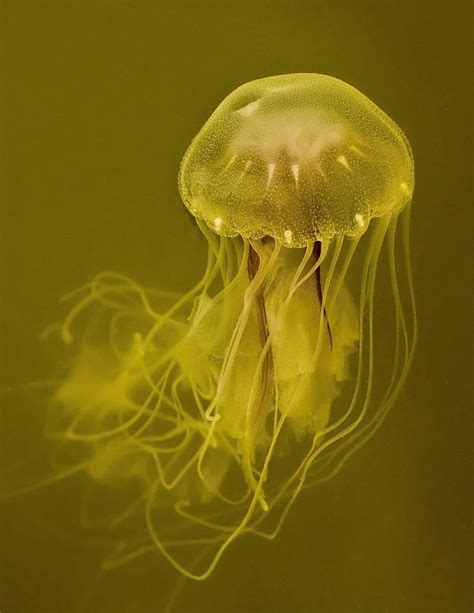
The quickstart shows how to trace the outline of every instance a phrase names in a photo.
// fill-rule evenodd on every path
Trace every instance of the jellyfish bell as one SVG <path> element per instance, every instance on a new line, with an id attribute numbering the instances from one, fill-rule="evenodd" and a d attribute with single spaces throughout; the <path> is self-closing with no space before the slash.
<path id="1" fill-rule="evenodd" d="M 396 124 L 360 92 L 339 80 L 318 74 L 292 74 L 260 79 L 237 88 L 217 108 L 185 152 L 179 174 L 179 193 L 208 242 L 207 264 L 201 280 L 186 294 L 177 296 L 141 286 L 120 274 L 102 273 L 80 291 L 62 327 L 62 337 L 73 355 L 54 397 L 55 423 L 64 424 L 62 444 L 83 443 L 82 464 L 85 473 L 101 486 L 133 481 L 135 495 L 113 526 L 144 516 L 149 541 L 139 546 L 124 539 L 105 564 L 110 567 L 156 547 L 185 576 L 201 581 L 209 576 L 229 545 L 242 534 L 251 533 L 270 539 L 275 538 L 300 490 L 333 476 L 351 454 L 377 430 L 402 388 L 411 363 L 416 339 L 416 322 L 409 248 L 409 212 L 414 183 L 413 159 L 408 141 Z M 380 306 L 378 286 L 383 282 L 389 299 Z"/>
<path id="2" fill-rule="evenodd" d="M 203 220 L 218 234 L 256 239 L 269 236 L 289 246 L 302 247 L 313 241 L 332 238 L 337 235 L 358 236 L 363 232 L 372 218 L 399 211 L 410 201 L 414 183 L 413 157 L 407 140 L 395 123 L 358 90 L 335 78 L 314 74 L 294 74 L 259 79 L 239 87 L 221 103 L 196 137 L 183 158 L 179 181 L 183 201 L 195 217 Z"/>

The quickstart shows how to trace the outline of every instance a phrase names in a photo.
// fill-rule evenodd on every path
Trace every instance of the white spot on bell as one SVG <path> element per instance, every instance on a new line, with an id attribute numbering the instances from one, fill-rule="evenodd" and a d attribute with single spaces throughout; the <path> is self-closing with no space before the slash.
<path id="1" fill-rule="evenodd" d="M 298 189 L 298 184 L 300 165 L 298 164 L 293 164 L 291 165 L 291 169 L 295 182 L 296 186 Z"/>
<path id="2" fill-rule="evenodd" d="M 356 215 L 355 213 L 354 219 L 356 222 L 360 227 L 364 227 L 365 225 L 365 220 L 362 214 L 357 213 Z"/>
<path id="3" fill-rule="evenodd" d="M 348 170 L 351 170 L 345 156 L 342 155 L 337 158 L 337 161 Z"/>
<path id="4" fill-rule="evenodd" d="M 260 103 L 260 99 L 258 99 L 237 110 L 236 112 L 241 115 L 245 117 L 248 117 L 255 113 Z"/>
<path id="5" fill-rule="evenodd" d="M 276 165 L 275 163 L 270 163 L 268 166 L 268 170 L 267 189 L 271 182 L 275 171 Z"/>
<path id="6" fill-rule="evenodd" d="M 215 228 L 217 232 L 218 230 L 219 232 L 222 227 L 223 221 L 221 217 L 216 217 L 214 220 L 214 228 Z"/>
<path id="7" fill-rule="evenodd" d="M 400 183 L 400 188 L 403 194 L 408 195 L 410 194 L 410 191 L 408 187 L 407 183 L 403 182 Z"/>
<path id="8" fill-rule="evenodd" d="M 291 244 L 293 241 L 293 234 L 291 230 L 288 229 L 284 231 L 284 237 L 285 241 L 287 244 Z"/>

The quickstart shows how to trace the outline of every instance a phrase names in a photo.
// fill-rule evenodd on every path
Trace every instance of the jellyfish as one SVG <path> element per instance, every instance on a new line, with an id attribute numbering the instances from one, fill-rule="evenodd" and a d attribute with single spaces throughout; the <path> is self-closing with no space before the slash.
<path id="1" fill-rule="evenodd" d="M 60 328 L 68 353 L 64 373 L 53 393 L 47 431 L 56 442 L 55 458 L 59 476 L 82 470 L 91 482 L 87 500 L 112 489 L 122 492 L 119 503 L 101 518 L 110 527 L 130 526 L 103 564 L 108 568 L 157 548 L 182 575 L 198 580 L 208 578 L 231 543 L 244 533 L 275 539 L 300 492 L 335 475 L 349 456 L 376 432 L 404 385 L 413 357 L 416 338 L 416 319 L 409 244 L 410 207 L 414 186 L 414 168 L 411 147 L 399 127 L 362 93 L 337 78 L 316 74 L 290 74 L 259 79 L 240 86 L 223 100 L 192 141 L 183 158 L 178 178 L 181 197 L 207 242 L 207 261 L 202 279 L 183 296 L 143 286 L 118 273 L 105 272 L 66 298 L 74 303 Z M 84 513 L 91 519 L 95 506 L 87 502 Z"/>

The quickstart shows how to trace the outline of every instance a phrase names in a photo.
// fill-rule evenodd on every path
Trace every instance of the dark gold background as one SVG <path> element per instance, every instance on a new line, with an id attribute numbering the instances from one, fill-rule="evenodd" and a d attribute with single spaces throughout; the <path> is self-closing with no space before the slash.
<path id="1" fill-rule="evenodd" d="M 58 317 L 57 298 L 103 269 L 116 269 L 148 284 L 182 291 L 198 277 L 204 264 L 205 245 L 180 202 L 176 182 L 179 161 L 188 143 L 218 102 L 239 84 L 263 76 L 297 71 L 326 73 L 345 80 L 369 96 L 401 126 L 412 144 L 417 167 L 412 229 L 414 265 L 421 339 L 407 388 L 378 435 L 351 460 L 336 480 L 300 497 L 280 539 L 271 544 L 244 538 L 230 550 L 209 582 L 185 585 L 178 611 L 289 611 L 402 613 L 417 612 L 467 612 L 472 609 L 470 539 L 471 493 L 470 410 L 472 365 L 469 341 L 472 316 L 471 242 L 472 93 L 469 74 L 472 15 L 469 2 L 344 0 L 176 0 L 172 1 L 4 0 L 1 4 L 5 99 L 3 122 L 0 241 L 1 293 L 1 384 L 13 385 L 47 376 L 48 365 L 36 338 L 44 326 Z M 174 578 L 167 565 L 154 555 L 103 577 L 98 570 L 103 550 L 77 535 L 69 485 L 4 504 L 0 517 L 0 609 L 4 612 L 159 612 Z M 20 436 L 8 442 L 21 459 L 27 452 Z"/>

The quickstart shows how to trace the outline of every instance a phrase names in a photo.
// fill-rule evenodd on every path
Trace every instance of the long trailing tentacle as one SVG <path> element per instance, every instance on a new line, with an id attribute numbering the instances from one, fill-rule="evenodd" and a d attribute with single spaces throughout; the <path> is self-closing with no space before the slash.
<path id="1" fill-rule="evenodd" d="M 340 456 L 336 465 L 316 482 L 326 481 L 335 475 L 349 458 L 376 433 L 399 395 L 405 383 L 412 364 L 417 340 L 417 321 L 410 253 L 409 234 L 409 225 L 410 209 L 408 205 L 401 214 L 402 218 L 402 227 L 401 236 L 404 270 L 406 278 L 410 312 L 409 317 L 412 323 L 411 339 L 407 325 L 408 315 L 403 305 L 400 294 L 400 284 L 397 272 L 395 252 L 395 235 L 398 217 L 394 216 L 389 224 L 387 246 L 392 293 L 395 315 L 395 347 L 392 371 L 390 379 L 383 397 L 369 420 L 360 427 L 352 438 L 346 441 L 337 451 L 336 457 Z M 401 335 L 403 339 L 404 353 L 400 358 Z"/>
<path id="2" fill-rule="evenodd" d="M 396 256 L 397 215 L 373 220 L 360 278 L 357 369 L 348 405 L 310 432 L 293 464 L 274 482 L 268 477 L 281 452 L 280 442 L 291 428 L 293 409 L 304 401 L 304 385 L 324 369 L 323 361 L 338 347 L 337 325 L 331 317 L 342 300 L 345 284 L 359 241 L 341 237 L 308 245 L 287 267 L 283 299 L 269 321 L 267 301 L 272 284 L 279 284 L 278 271 L 282 269 L 283 246 L 276 241 L 227 239 L 215 236 L 207 227 L 201 228 L 208 241 L 208 257 L 204 277 L 186 294 L 178 297 L 144 288 L 126 277 L 110 272 L 99 275 L 81 290 L 61 330 L 66 343 L 73 342 L 78 318 L 93 305 L 109 314 L 107 344 L 118 365 L 117 373 L 105 382 L 113 389 L 123 387 L 129 401 L 127 405 L 101 409 L 100 389 L 74 413 L 63 431 L 55 433 L 63 443 L 73 441 L 90 447 L 90 459 L 73 468 L 59 468 L 53 478 L 44 480 L 38 488 L 83 471 L 100 480 L 121 477 L 111 463 L 125 453 L 138 454 L 144 464 L 141 492 L 111 522 L 116 529 L 143 511 L 151 543 L 138 542 L 117 550 L 104 565 L 117 565 L 156 548 L 185 577 L 203 581 L 211 574 L 231 543 L 247 532 L 271 539 L 276 537 L 300 491 L 309 484 L 325 480 L 337 472 L 345 460 L 376 431 L 404 384 L 412 361 L 417 332 L 408 230 L 409 208 L 401 217 L 403 263 L 411 311 L 410 316 L 404 309 Z M 287 405 L 281 406 L 274 353 L 282 327 L 310 290 L 318 314 L 310 345 L 309 358 Z M 386 239 L 394 313 L 395 343 L 391 374 L 381 402 L 373 407 L 375 369 L 374 306 L 376 280 L 380 251 Z M 246 354 L 242 347 L 247 331 L 257 330 L 251 366 L 246 399 L 240 408 L 244 434 L 234 435 L 223 425 L 229 386 L 243 384 L 233 380 L 236 365 Z M 227 327 L 218 357 L 213 354 L 211 338 L 204 347 L 202 377 L 183 365 L 182 354 L 202 323 L 206 340 L 214 332 L 205 318 L 211 304 Z M 228 490 L 224 486 L 229 465 L 241 471 L 242 486 Z M 176 517 L 174 526 L 161 524 L 161 508 L 165 503 Z M 138 327 L 123 343 L 123 331 L 130 321 Z M 154 304 L 157 298 L 172 304 L 161 313 Z M 274 510 L 277 521 L 271 531 L 264 522 Z M 190 562 L 181 553 L 197 549 L 203 550 Z M 25 486 L 16 491 L 20 494 L 33 489 Z M 199 356 L 195 345 L 188 355 Z M 171 329 L 171 341 L 164 340 Z M 111 420 L 106 413 L 115 410 Z"/>

